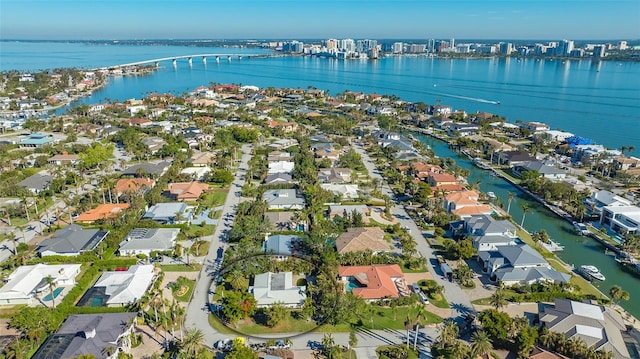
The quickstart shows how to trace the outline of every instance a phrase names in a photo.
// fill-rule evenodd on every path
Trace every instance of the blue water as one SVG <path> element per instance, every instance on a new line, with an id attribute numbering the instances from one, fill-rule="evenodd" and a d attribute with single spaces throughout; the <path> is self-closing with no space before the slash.
<path id="1" fill-rule="evenodd" d="M 65 289 L 63 288 L 55 288 L 53 291 L 53 298 L 51 294 L 52 293 L 47 294 L 43 299 L 43 301 L 50 301 L 55 298 L 57 298 L 60 293 Z"/>
<path id="2" fill-rule="evenodd" d="M 351 293 L 353 289 L 363 287 L 354 279 L 350 279 L 346 285 L 345 286 L 346 292 Z"/>
<path id="3" fill-rule="evenodd" d="M 613 148 L 632 145 L 640 152 L 640 63 L 580 60 L 567 61 L 526 59 L 432 59 L 413 57 L 393 57 L 368 61 L 364 60 L 348 61 L 303 57 L 286 57 L 282 58 L 250 59 L 215 62 L 211 58 L 206 66 L 198 59 L 194 59 L 191 67 L 182 59 L 175 68 L 168 62 L 161 63 L 162 69 L 149 76 L 114 78 L 108 86 L 83 101 L 89 103 L 119 99 L 139 98 L 150 92 L 170 92 L 179 94 L 209 83 L 238 83 L 263 87 L 315 87 L 335 94 L 346 90 L 385 94 L 394 94 L 408 101 L 440 102 L 468 112 L 485 111 L 504 116 L 511 122 L 518 120 L 547 122 L 554 129 L 560 129 L 594 139 L 598 142 Z M 76 43 L 48 43 L 0 42 L 0 70 L 16 69 L 25 70 L 71 66 L 89 68 L 133 62 L 155 58 L 204 53 L 246 53 L 267 52 L 259 49 L 221 48 L 170 46 L 91 45 Z M 493 101 L 501 101 L 497 106 Z"/>

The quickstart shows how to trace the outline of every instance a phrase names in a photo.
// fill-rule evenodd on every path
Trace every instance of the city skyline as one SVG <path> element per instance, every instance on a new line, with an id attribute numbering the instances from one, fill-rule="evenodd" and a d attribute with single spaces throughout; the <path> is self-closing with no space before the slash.
<path id="1" fill-rule="evenodd" d="M 514 40 L 571 38 L 576 40 L 635 39 L 640 37 L 640 4 L 636 1 L 525 1 L 519 2 L 491 1 L 429 1 L 421 2 L 408 0 L 390 1 L 364 1 L 360 0 L 319 2 L 269 1 L 244 0 L 232 2 L 210 1 L 191 1 L 177 2 L 169 0 L 97 1 L 90 2 L 75 0 L 53 2 L 38 0 L 4 0 L 0 6 L 0 39 L 78 40 L 107 39 L 195 39 L 199 38 L 230 39 L 271 38 L 275 39 L 314 38 L 399 38 L 410 39 L 440 37 L 495 39 L 507 37 Z"/>

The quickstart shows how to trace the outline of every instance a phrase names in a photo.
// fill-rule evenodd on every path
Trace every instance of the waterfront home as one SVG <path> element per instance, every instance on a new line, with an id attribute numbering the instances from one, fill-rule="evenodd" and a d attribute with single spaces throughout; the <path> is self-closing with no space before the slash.
<path id="1" fill-rule="evenodd" d="M 102 306 L 113 307 L 119 307 L 134 303 L 138 300 L 143 297 L 155 278 L 154 265 L 134 265 L 130 267 L 125 271 L 107 271 L 103 273 L 95 284 L 89 290 L 93 297 L 99 294 Z M 86 303 L 90 305 L 93 303 Z"/>
<path id="2" fill-rule="evenodd" d="M 137 228 L 130 231 L 124 239 L 124 240 L 120 242 L 118 252 L 124 256 L 135 256 L 141 254 L 148 256 L 154 251 L 161 252 L 165 252 L 173 250 L 175 243 L 180 232 L 180 228 Z"/>
<path id="3" fill-rule="evenodd" d="M 536 161 L 536 158 L 532 156 L 528 153 L 520 150 L 516 150 L 514 151 L 508 151 L 500 152 L 498 156 L 498 163 L 502 165 L 514 166 L 527 162 Z"/>
<path id="4" fill-rule="evenodd" d="M 193 182 L 188 182 L 170 183 L 168 186 L 169 192 L 171 196 L 179 201 L 196 201 L 203 194 L 209 189 L 209 184 L 197 182 Z"/>
<path id="5" fill-rule="evenodd" d="M 395 264 L 387 265 L 349 266 L 340 266 L 338 269 L 338 275 L 340 279 L 345 285 L 345 290 L 367 301 L 373 301 L 388 298 L 398 298 L 402 296 L 410 295 L 403 273 L 399 265 Z"/>
<path id="6" fill-rule="evenodd" d="M 492 280 L 501 282 L 506 286 L 518 284 L 530 284 L 543 282 L 558 283 L 567 283 L 572 276 L 553 270 L 549 264 L 536 250 L 525 244 L 496 246 L 496 250 L 484 251 L 478 253 L 478 259 L 483 269 L 489 276 Z"/>
<path id="7" fill-rule="evenodd" d="M 473 246 L 478 252 L 491 251 L 496 251 L 499 246 L 503 246 L 514 245 L 518 244 L 517 240 L 519 240 L 517 237 L 504 235 L 482 235 L 480 236 L 473 236 L 472 239 Z"/>
<path id="8" fill-rule="evenodd" d="M 426 179 L 430 174 L 438 173 L 442 173 L 446 172 L 438 165 L 426 164 L 422 162 L 417 161 L 411 163 L 408 169 L 408 174 L 422 180 Z"/>
<path id="9" fill-rule="evenodd" d="M 262 199 L 267 202 L 268 208 L 270 210 L 275 210 L 279 209 L 286 210 L 300 210 L 305 208 L 305 200 L 303 196 L 298 194 L 297 189 L 275 189 L 271 190 L 268 190 L 263 193 Z"/>
<path id="10" fill-rule="evenodd" d="M 36 296 L 40 295 L 44 296 L 50 293 L 50 287 L 46 280 L 50 276 L 57 287 L 71 287 L 76 284 L 75 279 L 80 272 L 81 264 L 62 264 L 58 265 L 38 264 L 21 266 L 15 270 L 6 278 L 5 283 L 0 289 L 0 305 L 9 305 L 22 304 L 33 305 L 37 304 Z"/>
<path id="11" fill-rule="evenodd" d="M 578 338 L 591 348 L 598 351 L 611 352 L 616 359 L 631 359 L 630 355 L 621 332 L 626 332 L 627 328 L 620 314 L 610 307 L 598 304 L 594 301 L 586 300 L 582 302 L 556 298 L 553 305 L 544 305 L 538 314 L 541 325 L 547 327 L 549 331 L 562 334 L 568 339 Z"/>
<path id="12" fill-rule="evenodd" d="M 430 186 L 438 188 L 444 185 L 459 185 L 459 182 L 455 176 L 447 173 L 430 173 L 426 179 L 427 182 Z"/>
<path id="13" fill-rule="evenodd" d="M 391 248 L 391 244 L 384 240 L 384 231 L 378 227 L 353 227 L 347 229 L 347 231 L 339 235 L 335 242 L 338 253 L 343 254 L 348 252 L 369 251 L 373 252 L 375 254 L 380 252 L 389 251 Z"/>
<path id="14" fill-rule="evenodd" d="M 263 242 L 263 249 L 265 254 L 269 254 L 278 256 L 282 259 L 292 255 L 293 243 L 299 241 L 300 239 L 299 237 L 292 235 L 285 235 L 279 234 L 277 235 L 266 236 Z"/>
<path id="15" fill-rule="evenodd" d="M 53 181 L 54 177 L 46 174 L 36 174 L 26 178 L 18 183 L 17 185 L 22 187 L 30 191 L 34 194 L 37 194 L 41 192 L 49 189 L 52 181 Z"/>
<path id="16" fill-rule="evenodd" d="M 253 285 L 249 287 L 249 292 L 253 295 L 256 300 L 258 307 L 267 307 L 277 303 L 290 308 L 297 308 L 301 307 L 307 297 L 306 292 L 306 286 L 298 286 L 293 284 L 293 272 L 281 272 L 277 273 L 269 272 L 259 274 L 254 277 Z"/>
<path id="17" fill-rule="evenodd" d="M 95 250 L 100 243 L 105 239 L 109 232 L 98 229 L 86 229 L 76 224 L 72 224 L 64 228 L 57 230 L 52 237 L 44 240 L 37 246 L 36 251 L 41 257 L 54 255 L 67 256 L 76 256 L 85 252 Z"/>
<path id="18" fill-rule="evenodd" d="M 69 155 L 68 152 L 64 151 L 63 150 L 62 154 L 58 154 L 53 156 L 49 158 L 48 163 L 50 164 L 59 166 L 64 165 L 68 165 L 75 166 L 78 162 L 80 158 L 80 156 L 75 154 Z"/>
<path id="19" fill-rule="evenodd" d="M 430 105 L 429 111 L 429 115 L 430 114 L 437 117 L 441 116 L 444 117 L 448 117 L 452 112 L 452 106 L 448 105 L 443 105 L 437 104 L 435 105 Z"/>
<path id="20" fill-rule="evenodd" d="M 520 124 L 521 127 L 526 129 L 530 131 L 532 133 L 547 131 L 550 129 L 549 125 L 539 122 L 524 122 Z"/>
<path id="21" fill-rule="evenodd" d="M 631 206 L 632 202 L 631 201 L 606 190 L 600 190 L 592 193 L 590 197 L 585 200 L 586 203 L 591 212 L 592 215 L 596 215 L 601 217 L 603 207 L 610 207 Z"/>
<path id="22" fill-rule="evenodd" d="M 450 123 L 447 129 L 447 134 L 452 137 L 458 136 L 465 137 L 474 135 L 479 132 L 479 128 L 477 124 L 470 123 L 461 123 Z"/>
<path id="23" fill-rule="evenodd" d="M 269 175 L 265 178 L 264 183 L 265 185 L 276 184 L 292 184 L 293 180 L 291 174 L 287 173 L 275 173 Z"/>
<path id="24" fill-rule="evenodd" d="M 600 224 L 603 226 L 620 235 L 624 235 L 626 233 L 632 234 L 640 232 L 640 207 L 630 205 L 628 206 L 607 206 L 603 207 L 600 219 Z"/>
<path id="25" fill-rule="evenodd" d="M 628 157 L 620 156 L 613 159 L 614 168 L 618 171 L 631 175 L 635 175 L 636 176 L 640 175 L 640 159 L 635 157 Z"/>
<path id="26" fill-rule="evenodd" d="M 495 220 L 492 216 L 484 214 L 486 215 L 474 215 L 469 217 L 464 220 L 464 228 L 467 234 L 474 236 L 497 235 L 502 235 L 515 238 L 517 229 L 509 220 Z"/>
<path id="27" fill-rule="evenodd" d="M 88 355 L 95 358 L 114 359 L 118 357 L 121 352 L 126 353 L 131 349 L 131 337 L 134 333 L 137 313 L 126 313 L 78 314 L 69 316 L 57 332 L 48 337 L 32 357 L 32 359 L 47 359 L 52 358 L 69 359 Z"/>
<path id="28" fill-rule="evenodd" d="M 77 222 L 91 223 L 100 220 L 104 220 L 113 219 L 121 215 L 122 215 L 122 211 L 130 207 L 130 204 L 126 203 L 118 203 L 114 204 L 108 203 L 100 204 L 95 208 L 82 213 L 74 220 Z"/>
<path id="29" fill-rule="evenodd" d="M 116 184 L 115 188 L 116 196 L 120 198 L 127 192 L 131 192 L 144 195 L 147 191 L 155 186 L 156 182 L 155 180 L 146 178 L 126 178 L 124 179 L 119 179 Z"/>
<path id="30" fill-rule="evenodd" d="M 142 217 L 142 219 L 149 219 L 157 222 L 161 224 L 174 224 L 189 223 L 191 219 L 192 213 L 185 202 L 174 202 L 172 203 L 158 203 L 148 209 L 146 213 Z"/>
<path id="31" fill-rule="evenodd" d="M 512 171 L 517 177 L 522 177 L 523 173 L 527 171 L 535 171 L 540 174 L 541 177 L 548 179 L 557 181 L 560 180 L 565 179 L 567 175 L 567 171 L 556 168 L 556 167 L 547 165 L 540 161 L 527 161 L 514 165 Z"/>

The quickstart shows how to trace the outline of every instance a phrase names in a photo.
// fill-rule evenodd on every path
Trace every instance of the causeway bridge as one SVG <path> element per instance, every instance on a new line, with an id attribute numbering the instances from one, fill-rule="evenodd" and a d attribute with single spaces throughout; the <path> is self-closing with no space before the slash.
<path id="1" fill-rule="evenodd" d="M 205 65 L 207 62 L 207 58 L 211 58 L 218 62 L 222 59 L 230 62 L 233 59 L 241 60 L 244 58 L 259 58 L 278 57 L 283 55 L 261 54 L 252 54 L 244 53 L 240 54 L 236 53 L 234 54 L 207 53 L 203 54 L 184 55 L 167 57 L 146 60 L 123 64 L 101 67 L 95 70 L 103 70 L 142 65 L 153 64 L 158 68 L 161 61 L 162 62 L 171 61 L 173 66 L 177 66 L 177 61 L 185 58 L 190 66 L 193 62 L 193 58 L 200 59 Z"/>

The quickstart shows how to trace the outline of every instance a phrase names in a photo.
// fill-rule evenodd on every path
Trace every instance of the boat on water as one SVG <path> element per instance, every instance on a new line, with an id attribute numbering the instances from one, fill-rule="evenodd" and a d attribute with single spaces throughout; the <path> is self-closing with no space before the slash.
<path id="1" fill-rule="evenodd" d="M 575 231 L 579 234 L 584 236 L 588 236 L 590 233 L 590 232 L 584 223 L 575 222 L 574 220 L 573 224 Z"/>
<path id="2" fill-rule="evenodd" d="M 580 268 L 582 274 L 589 279 L 594 279 L 598 280 L 603 281 L 606 279 L 604 275 L 600 272 L 598 268 L 592 265 L 582 265 Z"/>
<path id="3" fill-rule="evenodd" d="M 615 260 L 623 269 L 632 273 L 636 275 L 640 276 L 640 261 L 630 257 L 617 257 L 619 258 L 615 258 Z"/>
<path id="4" fill-rule="evenodd" d="M 497 198 L 497 197 L 494 192 L 487 192 L 487 197 L 491 200 L 493 200 Z"/>

